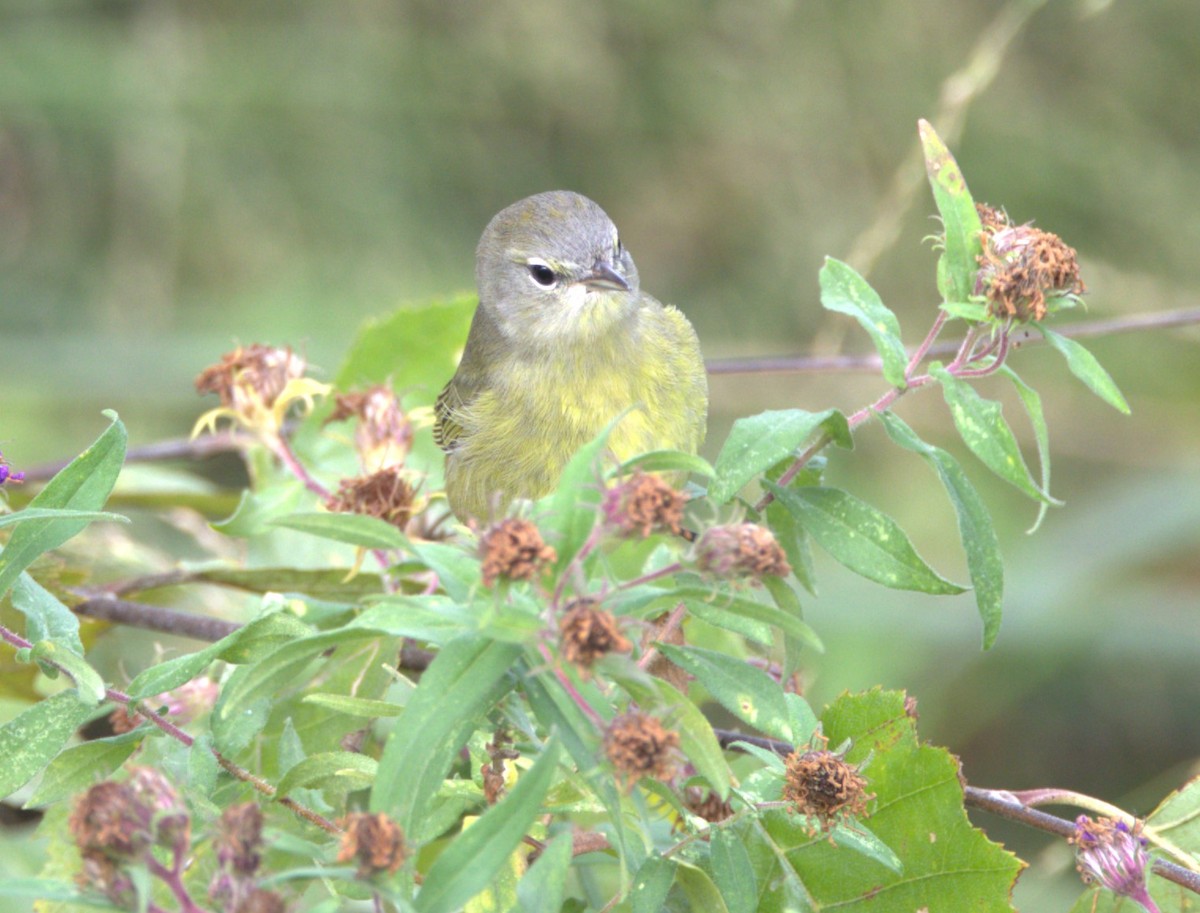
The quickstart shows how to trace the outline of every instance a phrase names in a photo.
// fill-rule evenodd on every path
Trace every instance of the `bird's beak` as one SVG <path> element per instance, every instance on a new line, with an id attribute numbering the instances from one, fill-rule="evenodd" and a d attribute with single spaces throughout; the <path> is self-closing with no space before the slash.
<path id="1" fill-rule="evenodd" d="M 607 289 L 627 292 L 631 290 L 630 283 L 609 264 L 602 260 L 596 262 L 591 273 L 581 280 L 583 284 L 591 288 L 600 289 Z"/>

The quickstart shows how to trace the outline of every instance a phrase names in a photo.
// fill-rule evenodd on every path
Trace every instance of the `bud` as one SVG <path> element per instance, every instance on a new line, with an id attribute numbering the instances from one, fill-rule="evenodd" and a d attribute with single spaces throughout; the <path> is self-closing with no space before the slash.
<path id="1" fill-rule="evenodd" d="M 263 816 L 260 807 L 251 801 L 226 808 L 218 822 L 213 843 L 219 865 L 208 887 L 209 897 L 226 909 L 244 911 L 257 891 L 255 879 L 261 860 Z M 259 902 L 271 903 L 265 899 Z"/>
<path id="2" fill-rule="evenodd" d="M 604 735 L 604 743 L 606 756 L 628 788 L 639 779 L 647 776 L 666 781 L 672 778 L 676 770 L 676 751 L 680 745 L 678 733 L 664 728 L 658 719 L 638 711 L 630 711 L 612 721 Z"/>
<path id="3" fill-rule="evenodd" d="M 481 537 L 480 544 L 482 559 L 482 578 L 485 585 L 490 587 L 500 578 L 517 581 L 534 579 L 545 566 L 555 561 L 557 556 L 553 548 L 545 544 L 536 526 L 528 520 L 509 518 L 492 525 Z"/>

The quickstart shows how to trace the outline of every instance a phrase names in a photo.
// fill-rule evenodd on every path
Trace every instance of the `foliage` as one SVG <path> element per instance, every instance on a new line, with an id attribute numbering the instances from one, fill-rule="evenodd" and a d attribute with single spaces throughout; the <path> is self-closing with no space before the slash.
<path id="1" fill-rule="evenodd" d="M 56 685 L 0 729 L 4 791 L 47 811 L 42 830 L 61 847 L 39 880 L 0 884 L 0 895 L 41 898 L 50 910 L 109 903 L 119 909 L 269 909 L 284 896 L 293 909 L 337 909 L 354 899 L 401 910 L 826 910 L 1005 910 L 1022 862 L 969 823 L 956 758 L 918 738 L 915 710 L 898 691 L 846 695 L 818 713 L 794 687 L 807 655 L 822 644 L 802 615 L 803 590 L 813 588 L 813 544 L 850 570 L 884 586 L 946 597 L 972 590 L 986 649 L 999 635 L 1005 576 L 989 512 L 958 461 L 887 410 L 900 395 L 938 385 L 956 430 L 980 463 L 1040 507 L 1054 506 L 1040 398 L 1008 365 L 1010 333 L 1031 320 L 1089 388 L 1119 410 L 1129 408 L 1094 356 L 1040 322 L 1079 300 L 1075 283 L 1054 280 L 1031 292 L 1000 279 L 1001 268 L 1030 269 L 1021 227 L 982 219 L 952 156 L 926 123 L 922 146 L 943 229 L 937 284 L 944 300 L 923 343 L 907 352 L 897 319 L 860 275 L 833 259 L 820 272 L 823 305 L 855 319 L 874 341 L 889 390 L 859 412 L 779 410 L 739 420 L 711 466 L 694 455 L 659 452 L 618 468 L 606 460 L 604 433 L 574 456 L 554 494 L 482 529 L 449 528 L 427 432 L 428 405 L 470 311 L 462 301 L 408 312 L 369 328 L 339 371 L 338 408 L 319 406 L 291 425 L 279 419 L 321 396 L 320 386 L 299 381 L 292 352 L 274 350 L 289 371 L 286 382 L 263 380 L 265 351 L 238 350 L 221 363 L 222 414 L 241 422 L 249 484 L 234 514 L 214 526 L 242 562 L 141 569 L 139 577 L 102 588 L 53 570 L 72 537 L 99 520 L 123 463 L 126 431 L 116 416 L 97 442 L 1 524 L 12 529 L 0 557 L 0 585 L 24 620 L 24 633 L 4 628 L 5 641 Z M 70 602 L 100 603 L 169 585 L 255 594 L 252 609 L 206 648 L 149 663 L 119 691 L 91 666 Z M 898 523 L 864 500 L 825 482 L 826 446 L 853 447 L 855 431 L 876 418 L 899 449 L 918 455 L 942 481 L 955 513 L 971 585 L 952 582 L 926 563 Z M 1039 472 L 1030 469 L 998 404 L 979 395 L 972 382 L 994 373 L 1011 379 L 1037 431 Z M 1184 788 L 1145 824 L 1155 850 L 1183 861 L 1198 848 L 1189 819 L 1196 790 Z M 953 320 L 965 325 L 964 342 L 950 361 L 921 368 L 936 337 Z M 649 472 L 688 470 L 702 483 L 687 503 Z M 75 744 L 80 725 L 105 717 L 115 731 Z M 388 385 L 349 396 L 349 385 L 390 380 L 407 399 L 402 410 Z M 745 727 L 744 735 L 713 727 L 714 704 Z M 352 440 L 329 420 L 358 417 Z"/>

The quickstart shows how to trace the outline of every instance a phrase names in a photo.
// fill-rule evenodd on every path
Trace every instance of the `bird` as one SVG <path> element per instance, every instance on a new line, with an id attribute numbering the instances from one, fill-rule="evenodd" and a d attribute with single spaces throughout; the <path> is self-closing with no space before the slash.
<path id="1" fill-rule="evenodd" d="M 695 453 L 703 442 L 707 419 L 707 379 L 697 334 L 684 313 L 641 290 L 638 271 L 612 220 L 597 203 L 578 193 L 562 190 L 539 193 L 519 200 L 493 216 L 476 249 L 475 273 L 479 300 L 457 370 L 435 401 L 434 439 L 445 452 L 445 489 L 450 509 L 460 521 L 492 519 L 516 499 L 538 499 L 553 491 L 569 458 L 621 415 L 606 444 L 621 462 L 643 452 L 666 449 Z"/>

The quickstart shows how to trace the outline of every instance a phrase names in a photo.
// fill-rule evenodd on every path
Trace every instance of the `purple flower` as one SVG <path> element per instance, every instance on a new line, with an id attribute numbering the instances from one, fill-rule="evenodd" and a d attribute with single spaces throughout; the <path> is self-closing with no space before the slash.
<path id="1" fill-rule="evenodd" d="M 0 486 L 8 482 L 19 483 L 24 481 L 25 473 L 17 471 L 17 472 L 12 471 L 4 459 L 1 451 L 0 454 Z"/>
<path id="2" fill-rule="evenodd" d="M 1140 834 L 1141 826 L 1139 821 L 1131 828 L 1125 821 L 1106 818 L 1092 819 L 1082 814 L 1076 820 L 1076 831 L 1070 841 L 1076 845 L 1076 866 L 1085 882 L 1094 882 L 1120 896 L 1128 897 L 1141 905 L 1149 913 L 1161 913 L 1146 888 L 1146 874 L 1150 861 L 1145 849 L 1147 842 Z"/>

